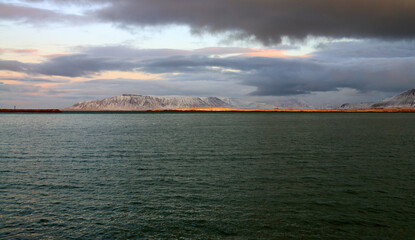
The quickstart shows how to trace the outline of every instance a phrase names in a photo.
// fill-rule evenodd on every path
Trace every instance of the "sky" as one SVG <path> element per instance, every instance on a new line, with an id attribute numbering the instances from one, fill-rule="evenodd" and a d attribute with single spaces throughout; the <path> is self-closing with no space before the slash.
<path id="1" fill-rule="evenodd" d="M 274 104 L 293 101 L 301 102 L 314 107 L 335 107 L 345 103 L 355 103 L 379 100 L 415 87 L 415 0 L 116 0 L 0 0 L 0 108 L 63 108 L 85 100 L 99 99 L 124 94 L 137 94 L 161 96 L 212 96 L 240 98 Z"/>

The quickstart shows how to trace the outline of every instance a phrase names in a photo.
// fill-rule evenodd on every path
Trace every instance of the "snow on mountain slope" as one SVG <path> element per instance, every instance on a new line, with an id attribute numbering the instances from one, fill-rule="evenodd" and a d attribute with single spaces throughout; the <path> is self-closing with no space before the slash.
<path id="1" fill-rule="evenodd" d="M 375 103 L 370 106 L 373 108 L 392 108 L 415 107 L 415 89 L 411 89 L 390 98 L 385 99 L 381 101 Z"/>
<path id="2" fill-rule="evenodd" d="M 376 102 L 366 102 L 354 104 L 346 103 L 344 104 L 339 108 L 344 109 L 354 109 L 375 108 L 415 108 L 415 89 L 411 89 L 392 97 Z"/>
<path id="3" fill-rule="evenodd" d="M 373 102 L 362 102 L 360 103 L 352 104 L 348 103 L 342 104 L 340 107 L 340 109 L 364 109 L 371 108 L 371 104 L 372 106 Z"/>
<path id="4" fill-rule="evenodd" d="M 261 108 L 270 107 L 270 105 L 236 100 L 229 98 L 207 97 L 165 97 L 151 96 L 128 94 L 124 94 L 122 95 L 103 99 L 80 102 L 64 110 L 148 110 L 152 109 L 189 108 Z"/>

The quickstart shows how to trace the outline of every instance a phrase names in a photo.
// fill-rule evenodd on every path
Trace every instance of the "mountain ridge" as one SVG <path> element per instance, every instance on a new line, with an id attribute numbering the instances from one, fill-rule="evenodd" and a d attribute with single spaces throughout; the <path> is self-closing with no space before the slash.
<path id="1" fill-rule="evenodd" d="M 384 108 L 405 107 L 415 107 L 415 89 L 410 89 L 395 96 L 382 100 L 371 105 L 374 108 Z"/>
<path id="2" fill-rule="evenodd" d="M 415 89 L 409 89 L 397 95 L 387 98 L 384 99 L 377 102 L 365 102 L 354 104 L 346 103 L 340 106 L 340 109 L 357 109 L 368 108 L 372 109 L 381 108 L 415 108 Z"/>
<path id="3" fill-rule="evenodd" d="M 155 96 L 135 94 L 123 94 L 121 95 L 102 99 L 79 102 L 68 108 L 62 109 L 68 111 L 133 111 L 163 109 L 184 109 L 213 108 L 248 109 L 273 109 L 277 108 L 284 109 L 312 109 L 306 102 L 297 100 L 293 101 L 292 99 L 285 104 L 284 102 L 276 103 L 275 105 L 242 99 L 221 97 L 199 97 L 177 96 Z M 365 102 L 354 104 L 346 103 L 337 108 L 331 109 L 366 109 L 399 108 L 415 108 L 415 89 L 411 89 L 396 95 L 377 102 Z"/>
<path id="4" fill-rule="evenodd" d="M 232 99 L 233 98 L 211 97 L 174 97 L 154 96 L 134 94 L 122 94 L 121 96 L 109 97 L 109 98 L 79 102 L 68 108 L 63 109 L 66 110 L 80 110 L 82 111 L 89 110 L 99 111 L 110 110 L 114 111 L 119 110 L 146 110 L 161 109 L 184 108 L 264 108 L 274 108 L 274 106 L 268 104 Z"/>

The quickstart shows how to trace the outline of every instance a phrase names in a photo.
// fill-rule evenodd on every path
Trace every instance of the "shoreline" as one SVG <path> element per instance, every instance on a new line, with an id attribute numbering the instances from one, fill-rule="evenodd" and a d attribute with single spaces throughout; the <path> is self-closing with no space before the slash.
<path id="1" fill-rule="evenodd" d="M 136 109 L 122 110 L 107 110 L 103 109 L 97 110 L 98 109 L 80 110 L 56 109 L 0 109 L 0 113 L 53 113 L 90 112 L 110 112 L 114 113 L 143 112 L 281 112 L 304 113 L 406 113 L 415 112 L 415 108 L 389 108 L 367 109 L 277 109 L 245 109 L 223 108 L 178 108 L 174 109 L 146 109 L 140 110 Z"/>
<path id="2" fill-rule="evenodd" d="M 359 113 L 382 112 L 415 112 L 415 108 L 390 108 L 368 109 L 242 109 L 220 108 L 179 108 L 177 109 L 164 109 L 148 110 L 154 112 L 309 112 L 328 113 L 332 113 L 330 112 L 337 113 L 335 112 L 344 113 Z"/>
<path id="3" fill-rule="evenodd" d="M 371 113 L 382 112 L 386 113 L 403 112 L 415 112 L 415 108 L 388 108 L 366 109 L 277 109 L 247 109 L 225 108 L 176 108 L 174 109 L 141 109 L 143 110 L 135 109 L 114 110 L 100 109 L 76 110 L 62 109 L 61 112 L 295 112 L 306 112 L 327 113 Z"/>
<path id="4" fill-rule="evenodd" d="M 0 109 L 0 113 L 60 113 L 63 112 L 59 109 Z"/>

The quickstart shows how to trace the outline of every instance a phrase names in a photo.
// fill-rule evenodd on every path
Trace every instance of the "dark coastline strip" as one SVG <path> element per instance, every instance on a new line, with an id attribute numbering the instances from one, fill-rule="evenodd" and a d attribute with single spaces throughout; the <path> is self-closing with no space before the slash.
<path id="1" fill-rule="evenodd" d="M 57 109 L 0 109 L 0 113 L 61 113 L 61 110 Z"/>
<path id="2" fill-rule="evenodd" d="M 179 109 L 163 109 L 141 110 L 130 110 L 126 111 L 120 110 L 90 110 L 74 111 L 55 109 L 0 109 L 0 113 L 56 113 L 69 112 L 67 113 L 95 112 L 99 113 L 100 112 L 121 113 L 138 112 L 301 112 L 310 113 L 314 112 L 321 113 L 373 113 L 380 112 L 386 113 L 411 112 L 415 112 L 415 108 L 406 108 L 384 109 L 241 109 L 219 108 L 181 108 Z"/>
<path id="3" fill-rule="evenodd" d="M 165 109 L 149 110 L 155 112 L 287 112 L 318 113 L 404 113 L 415 112 L 415 108 L 406 108 L 374 109 L 222 109 L 224 108 L 214 109 L 203 108 L 195 109 L 181 109 Z"/>

